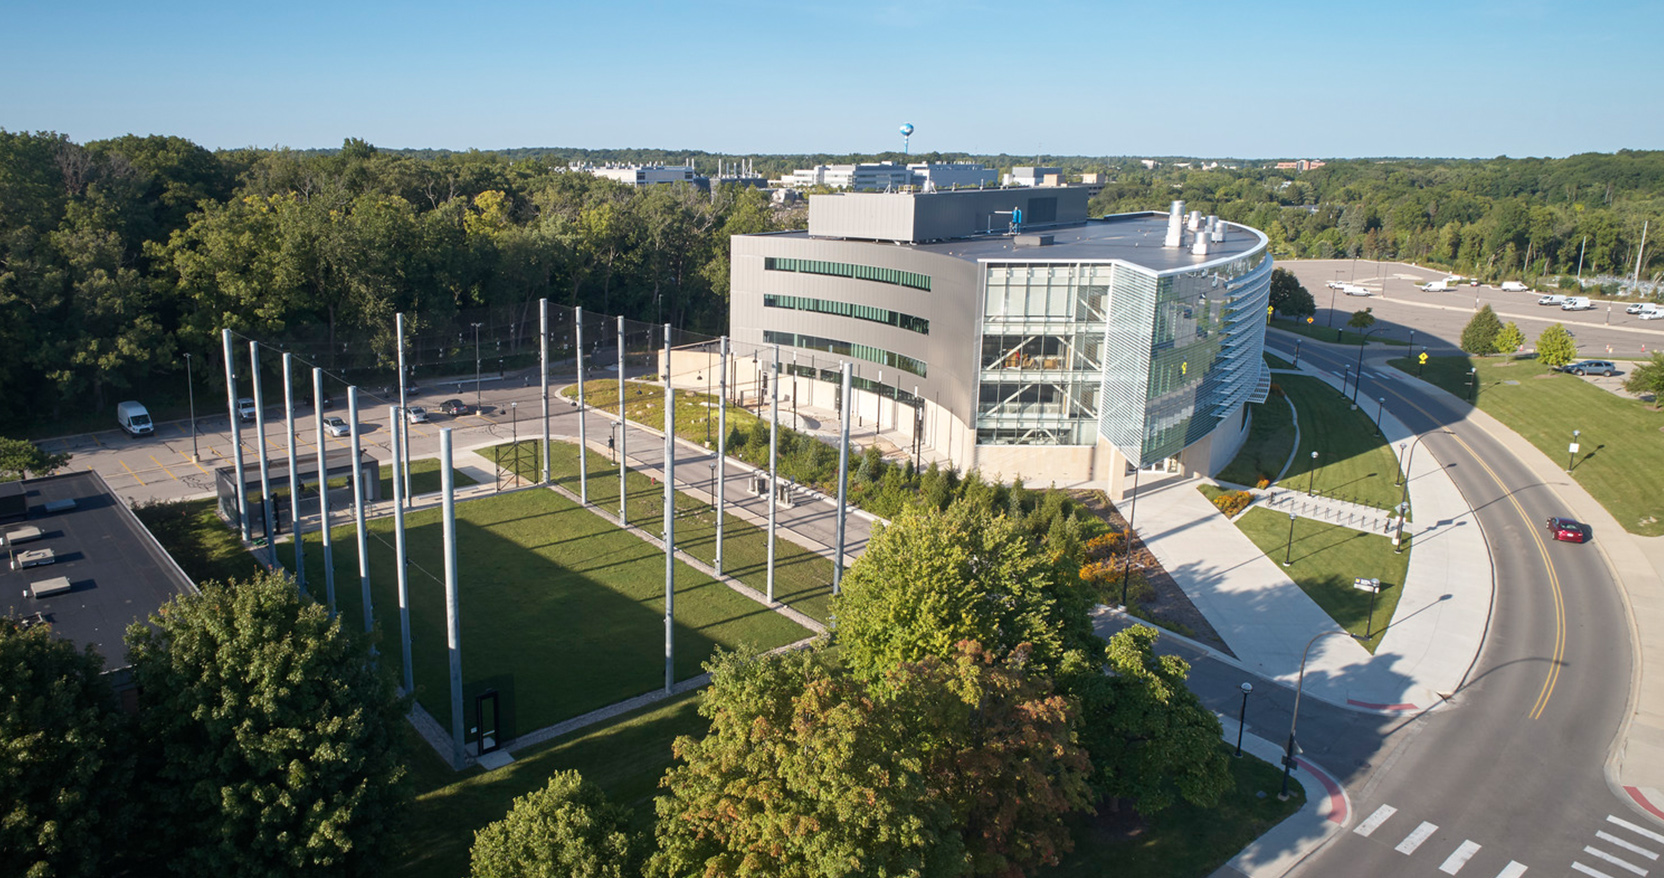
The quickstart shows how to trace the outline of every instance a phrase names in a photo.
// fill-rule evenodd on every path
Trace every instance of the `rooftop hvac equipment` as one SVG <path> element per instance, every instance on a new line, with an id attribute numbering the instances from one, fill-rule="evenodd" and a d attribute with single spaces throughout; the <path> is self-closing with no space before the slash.
<path id="1" fill-rule="evenodd" d="M 1183 200 L 1175 200 L 1171 204 L 1166 233 L 1164 241 L 1164 247 L 1175 248 L 1180 247 L 1182 243 L 1182 229 L 1184 206 Z"/>

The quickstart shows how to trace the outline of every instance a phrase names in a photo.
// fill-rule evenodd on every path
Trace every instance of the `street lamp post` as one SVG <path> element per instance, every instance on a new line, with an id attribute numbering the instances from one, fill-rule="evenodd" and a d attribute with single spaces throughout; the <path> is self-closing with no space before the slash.
<path id="1" fill-rule="evenodd" d="M 1402 486 L 1406 477 L 1404 468 L 1400 468 L 1396 474 L 1395 486 Z M 1407 443 L 1401 442 L 1399 444 L 1400 453 L 1398 457 L 1400 461 L 1404 461 L 1407 450 Z"/>
<path id="2" fill-rule="evenodd" d="M 1294 353 L 1294 358 L 1293 365 L 1297 366 L 1298 364 L 1301 343 L 1302 339 L 1296 338 L 1296 349 Z"/>
<path id="3" fill-rule="evenodd" d="M 1132 542 L 1134 534 L 1134 524 L 1136 513 L 1137 485 L 1141 467 L 1135 467 L 1132 500 L 1129 511 L 1124 549 L 1124 562 L 1123 579 L 1121 593 L 1121 605 L 1123 609 L 1127 607 L 1127 599 L 1128 583 L 1130 576 L 1130 562 L 1132 550 Z"/>
<path id="4" fill-rule="evenodd" d="M 1297 517 L 1296 513 L 1290 511 L 1289 516 L 1290 524 L 1288 538 L 1283 565 L 1286 568 L 1291 566 L 1292 548 L 1292 539 L 1294 532 L 1295 524 Z"/>
<path id="5" fill-rule="evenodd" d="M 1468 375 L 1469 381 L 1468 381 L 1470 393 L 1470 405 L 1476 406 L 1477 373 L 1476 369 L 1470 369 Z"/>
<path id="6" fill-rule="evenodd" d="M 187 351 L 184 355 L 187 361 L 187 385 L 189 401 L 193 449 L 192 460 L 194 464 L 199 462 L 197 430 L 196 420 L 194 412 L 194 388 L 192 378 L 192 354 Z"/>
<path id="7" fill-rule="evenodd" d="M 1384 396 L 1378 398 L 1377 436 L 1383 436 L 1382 419 L 1384 416 Z"/>
<path id="8" fill-rule="evenodd" d="M 1406 501 L 1399 504 L 1396 510 L 1398 514 L 1395 533 L 1393 540 L 1395 554 L 1403 554 L 1403 529 L 1406 518 L 1409 505 Z"/>
<path id="9" fill-rule="evenodd" d="M 1579 449 L 1578 441 L 1580 434 L 1580 430 L 1574 429 L 1572 436 L 1572 441 L 1569 447 L 1567 473 L 1569 474 L 1572 472 L 1575 460 L 1575 456 Z"/>
<path id="10" fill-rule="evenodd" d="M 1348 396 L 1347 388 L 1348 384 L 1352 382 L 1351 365 L 1343 366 L 1343 385 L 1340 392 L 1343 397 Z"/>
<path id="11" fill-rule="evenodd" d="M 517 401 L 511 401 L 512 439 L 514 450 L 514 486 L 518 488 L 520 479 L 519 470 L 520 448 L 518 443 L 517 432 Z"/>
<path id="12" fill-rule="evenodd" d="M 1304 669 L 1311 646 L 1320 638 L 1331 635 L 1352 636 L 1346 631 L 1325 631 L 1317 634 L 1309 641 L 1303 652 L 1297 685 L 1288 741 L 1283 761 L 1284 769 L 1281 791 L 1278 796 L 1280 801 L 1287 801 L 1289 794 L 1288 786 L 1290 773 L 1295 761 L 1297 720 L 1303 685 Z"/>
<path id="13" fill-rule="evenodd" d="M 1239 716 L 1239 733 L 1234 756 L 1240 758 L 1242 754 L 1242 745 L 1245 727 L 1245 715 L 1248 698 L 1253 688 L 1251 683 L 1243 682 L 1240 686 L 1243 696 Z"/>
<path id="14" fill-rule="evenodd" d="M 1331 287 L 1331 305 L 1326 322 L 1326 328 L 1333 328 L 1333 319 L 1335 311 L 1335 306 L 1336 288 Z M 1338 271 L 1337 273 L 1337 285 L 1338 283 Z"/>
<path id="15" fill-rule="evenodd" d="M 1315 479 L 1315 471 L 1319 454 L 1315 449 L 1309 454 L 1312 462 L 1309 472 L 1308 489 L 1308 494 L 1314 494 L 1313 488 Z"/>
<path id="16" fill-rule="evenodd" d="M 479 332 L 482 323 L 475 322 L 471 324 L 474 331 L 476 347 L 476 413 L 481 409 L 481 362 Z"/>
<path id="17" fill-rule="evenodd" d="M 1352 402 L 1355 407 L 1357 401 L 1357 397 L 1361 384 L 1361 360 L 1368 337 L 1376 331 L 1380 331 L 1385 327 L 1376 327 L 1376 328 L 1365 331 L 1361 337 L 1356 367 L 1354 368 Z"/>

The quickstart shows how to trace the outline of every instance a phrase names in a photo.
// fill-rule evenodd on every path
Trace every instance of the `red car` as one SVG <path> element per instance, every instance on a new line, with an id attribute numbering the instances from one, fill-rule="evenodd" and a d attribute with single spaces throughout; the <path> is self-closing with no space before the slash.
<path id="1" fill-rule="evenodd" d="M 1587 541 L 1590 537 L 1590 529 L 1587 525 L 1569 518 L 1557 517 L 1547 519 L 1546 525 L 1555 540 L 1582 543 Z"/>

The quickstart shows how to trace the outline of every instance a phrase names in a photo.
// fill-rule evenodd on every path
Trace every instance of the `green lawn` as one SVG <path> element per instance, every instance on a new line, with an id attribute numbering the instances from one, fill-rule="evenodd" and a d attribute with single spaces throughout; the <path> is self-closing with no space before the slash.
<path id="1" fill-rule="evenodd" d="M 660 778 L 673 762 L 671 745 L 677 735 L 703 736 L 708 723 L 696 714 L 697 694 L 684 696 L 514 754 L 515 762 L 489 774 L 477 768 L 458 775 L 422 744 L 412 770 L 417 797 L 395 843 L 395 851 L 388 865 L 388 873 L 401 878 L 454 878 L 468 873 L 469 852 L 475 831 L 507 814 L 514 798 L 543 787 L 555 771 L 576 770 L 603 789 L 611 801 L 631 809 L 634 828 L 649 837 L 655 815 L 652 802 Z"/>
<path id="2" fill-rule="evenodd" d="M 1271 368 L 1280 369 L 1287 369 L 1294 368 L 1293 364 L 1269 352 L 1264 352 L 1262 355 L 1265 361 Z"/>
<path id="3" fill-rule="evenodd" d="M 1349 399 L 1314 376 L 1280 375 L 1278 385 L 1294 404 L 1298 414 L 1300 439 L 1292 467 L 1280 484 L 1293 490 L 1313 492 L 1383 509 L 1395 507 L 1400 501 L 1401 488 L 1395 486 L 1398 463 L 1387 442 L 1377 434 L 1375 424 L 1360 410 L 1351 410 Z M 1319 452 L 1314 475 L 1311 452 Z"/>
<path id="4" fill-rule="evenodd" d="M 1270 328 L 1294 333 L 1323 342 L 1351 345 L 1358 345 L 1366 336 L 1344 326 L 1350 315 L 1337 303 L 1338 312 L 1335 316 L 1335 327 L 1324 326 L 1320 321 L 1307 324 L 1303 318 L 1298 321 L 1278 319 L 1270 323 Z M 1408 338 L 1401 339 L 1389 337 L 1389 329 L 1368 333 L 1368 342 L 1397 346 L 1408 346 Z"/>
<path id="5" fill-rule="evenodd" d="M 211 580 L 223 581 L 247 579 L 261 571 L 263 566 L 241 544 L 236 532 L 218 517 L 213 498 L 141 505 L 135 508 L 136 515 L 191 579 L 199 584 Z"/>
<path id="6" fill-rule="evenodd" d="M 776 540 L 776 599 L 820 621 L 828 620 L 832 561 L 782 538 Z M 740 580 L 760 592 L 767 593 L 767 532 L 730 514 L 724 516 L 724 574 Z M 677 492 L 677 547 L 710 565 L 715 561 L 715 516 L 706 500 Z M 663 515 L 663 488 L 645 476 L 631 470 L 627 475 L 629 496 L 628 520 L 658 535 Z M 605 453 L 588 454 L 590 503 L 614 515 L 618 507 L 618 470 Z M 551 476 L 575 495 L 579 493 L 577 445 L 563 442 L 551 446 Z M 541 466 L 541 440 L 522 442 L 520 472 L 528 479 L 535 479 Z M 500 446 L 505 466 L 513 465 L 511 446 Z"/>
<path id="7" fill-rule="evenodd" d="M 1281 787 L 1281 768 L 1249 756 L 1229 760 L 1235 786 L 1214 807 L 1198 807 L 1182 801 L 1144 821 L 1127 813 L 1116 815 L 1101 807 L 1098 816 L 1072 819 L 1075 848 L 1056 868 L 1036 871 L 1036 878 L 1198 878 L 1212 874 L 1245 846 L 1297 810 L 1304 801 L 1304 791 L 1291 779 L 1291 796 L 1286 803 L 1276 797 Z"/>
<path id="8" fill-rule="evenodd" d="M 676 432 L 680 438 L 699 443 L 709 441 L 712 448 L 717 445 L 719 395 L 707 395 L 702 392 L 678 389 L 674 393 L 675 404 Z M 662 384 L 639 381 L 628 381 L 625 388 L 630 397 L 626 408 L 627 420 L 658 430 L 663 430 L 664 408 L 664 388 Z M 618 383 L 615 379 L 585 382 L 585 401 L 588 406 L 616 415 L 618 410 Z M 744 409 L 729 405 L 726 422 L 730 432 L 737 430 L 745 432 L 759 419 Z M 572 385 L 561 389 L 562 396 L 576 400 L 576 386 Z"/>
<path id="9" fill-rule="evenodd" d="M 1664 426 L 1664 415 L 1642 402 L 1612 394 L 1576 376 L 1554 372 L 1533 359 L 1430 357 L 1423 378 L 1462 398 L 1469 398 L 1468 369 L 1478 368 L 1478 407 L 1518 433 L 1559 465 L 1565 466 L 1573 429 L 1582 431 L 1572 476 L 1629 532 L 1645 536 L 1664 536 L 1664 439 L 1659 432 Z M 1417 367 L 1411 359 L 1393 359 L 1395 367 L 1415 376 Z"/>
<path id="10" fill-rule="evenodd" d="M 663 555 L 658 549 L 548 490 L 533 489 L 467 501 L 456 507 L 465 705 L 474 691 L 489 687 L 502 693 L 506 739 L 663 686 Z M 766 648 L 799 640 L 810 632 L 680 563 L 676 569 L 676 680 L 694 677 L 716 646 L 734 647 L 745 641 Z M 449 692 L 444 607 L 442 525 L 437 507 L 407 516 L 413 664 L 418 701 L 449 729 Z M 399 631 L 393 556 L 393 519 L 388 517 L 369 523 L 370 579 L 382 654 L 397 664 Z M 334 528 L 335 595 L 340 612 L 354 628 L 362 625 L 356 544 L 351 525 Z M 306 538 L 310 592 L 324 595 L 322 550 L 315 532 Z"/>
<path id="11" fill-rule="evenodd" d="M 1237 525 L 1269 557 L 1281 564 L 1285 557 L 1292 557 L 1292 566 L 1286 569 L 1289 576 L 1344 629 L 1362 638 L 1369 622 L 1370 594 L 1353 588 L 1353 578 L 1379 578 L 1382 589 L 1375 599 L 1373 638 L 1361 641 L 1372 653 L 1377 647 L 1398 602 L 1408 565 L 1409 553 L 1395 554 L 1390 538 L 1304 518 L 1295 521 L 1291 548 L 1289 518 L 1282 513 L 1256 507 L 1237 520 Z"/>
<path id="12" fill-rule="evenodd" d="M 1253 487 L 1261 477 L 1274 481 L 1288 460 L 1294 445 L 1293 417 L 1288 401 L 1282 394 L 1274 392 L 1263 404 L 1252 404 L 1250 432 L 1237 456 L 1216 475 L 1220 480 Z M 1278 375 L 1279 380 L 1297 376 Z"/>

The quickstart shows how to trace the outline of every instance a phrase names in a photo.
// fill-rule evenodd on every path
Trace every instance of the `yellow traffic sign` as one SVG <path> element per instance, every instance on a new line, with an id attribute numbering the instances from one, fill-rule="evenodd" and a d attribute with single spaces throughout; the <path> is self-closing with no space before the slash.
<path id="1" fill-rule="evenodd" d="M 1419 355 L 1419 362 L 1424 365 L 1428 360 L 1428 354 L 1424 352 Z"/>

